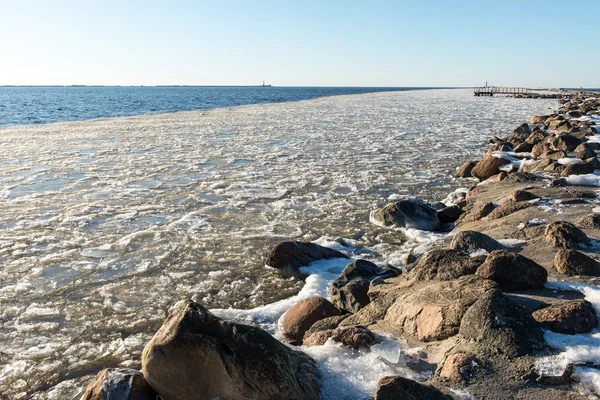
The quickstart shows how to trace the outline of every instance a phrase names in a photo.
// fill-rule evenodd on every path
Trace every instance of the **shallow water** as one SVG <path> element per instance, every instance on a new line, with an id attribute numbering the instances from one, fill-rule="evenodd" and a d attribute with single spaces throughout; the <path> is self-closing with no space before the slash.
<path id="1" fill-rule="evenodd" d="M 455 181 L 448 174 L 464 160 L 480 157 L 489 137 L 506 134 L 532 115 L 545 113 L 556 105 L 554 100 L 475 98 L 469 90 L 431 90 L 341 96 L 296 102 L 34 126 L 16 126 L 0 129 L 3 156 L 0 165 L 0 391 L 11 398 L 61 399 L 76 397 L 86 377 L 102 368 L 120 365 L 138 368 L 141 349 L 163 320 L 170 305 L 189 297 L 211 308 L 251 308 L 294 296 L 305 283 L 285 278 L 262 266 L 262 258 L 272 244 L 289 239 L 340 241 L 349 254 L 399 266 L 399 257 L 411 247 L 436 238 L 413 231 L 405 235 L 369 224 L 369 211 L 384 204 L 391 194 L 412 194 L 436 201 L 466 182 Z M 274 331 L 278 313 L 257 322 Z"/>

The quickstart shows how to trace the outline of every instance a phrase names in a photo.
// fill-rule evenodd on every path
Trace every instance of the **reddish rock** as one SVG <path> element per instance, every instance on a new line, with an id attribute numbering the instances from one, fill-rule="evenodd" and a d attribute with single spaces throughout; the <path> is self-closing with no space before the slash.
<path id="1" fill-rule="evenodd" d="M 571 300 L 553 304 L 545 308 L 535 311 L 532 315 L 535 320 L 539 323 L 541 327 L 558 333 L 573 334 L 585 333 L 589 332 L 598 325 L 598 320 L 596 312 L 592 305 L 588 301 L 582 300 Z"/>
<path id="2" fill-rule="evenodd" d="M 501 172 L 499 167 L 505 164 L 509 163 L 509 161 L 501 158 L 497 158 L 493 156 L 489 155 L 485 157 L 472 168 L 471 175 L 476 178 L 477 178 L 481 181 L 485 180 Z"/>
<path id="3" fill-rule="evenodd" d="M 562 221 L 556 221 L 547 225 L 544 234 L 544 240 L 554 247 L 574 249 L 578 249 L 580 244 L 589 245 L 590 241 L 586 234 L 570 222 Z"/>
<path id="4" fill-rule="evenodd" d="M 570 249 L 562 248 L 556 254 L 554 260 L 554 266 L 560 274 L 571 276 L 585 275 L 592 276 L 600 276 L 600 263 L 594 259 L 578 251 Z"/>
<path id="5" fill-rule="evenodd" d="M 341 327 L 330 330 L 318 331 L 308 336 L 304 340 L 303 345 L 310 346 L 323 345 L 330 338 L 335 342 L 341 343 L 345 346 L 355 349 L 369 349 L 375 342 L 375 335 L 368 329 L 361 326 L 349 326 L 347 327 Z"/>
<path id="6" fill-rule="evenodd" d="M 453 382 L 467 382 L 472 374 L 473 370 L 479 363 L 477 359 L 471 354 L 461 352 L 448 355 L 439 373 L 439 376 Z"/>
<path id="7" fill-rule="evenodd" d="M 316 321 L 333 316 L 341 315 L 341 312 L 329 301 L 321 297 L 312 297 L 307 299 L 302 300 L 289 309 L 285 314 L 283 318 L 282 331 L 285 337 L 301 343 L 305 333 Z"/>

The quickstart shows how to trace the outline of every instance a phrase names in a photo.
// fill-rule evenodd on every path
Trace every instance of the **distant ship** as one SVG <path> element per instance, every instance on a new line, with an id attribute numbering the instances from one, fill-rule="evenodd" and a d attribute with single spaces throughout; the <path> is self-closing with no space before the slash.
<path id="1" fill-rule="evenodd" d="M 265 82 L 264 80 L 261 86 L 262 87 L 271 87 L 271 84 L 265 84 Z"/>

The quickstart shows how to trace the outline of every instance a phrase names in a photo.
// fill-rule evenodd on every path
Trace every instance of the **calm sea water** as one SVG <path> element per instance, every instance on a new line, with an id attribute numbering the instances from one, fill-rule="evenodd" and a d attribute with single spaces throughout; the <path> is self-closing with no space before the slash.
<path id="1" fill-rule="evenodd" d="M 0 126 L 16 124 L 37 124 L 61 121 L 85 120 L 104 117 L 112 117 L 214 108 L 231 106 L 304 100 L 327 96 L 376 92 L 410 90 L 414 88 L 308 87 L 0 87 Z"/>

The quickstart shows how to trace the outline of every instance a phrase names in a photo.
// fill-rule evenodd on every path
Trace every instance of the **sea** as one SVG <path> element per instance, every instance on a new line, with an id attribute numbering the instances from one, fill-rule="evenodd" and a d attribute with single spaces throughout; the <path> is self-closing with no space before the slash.
<path id="1" fill-rule="evenodd" d="M 369 213 L 391 200 L 411 196 L 433 202 L 473 184 L 470 180 L 452 178 L 452 171 L 464 161 L 481 157 L 491 136 L 504 136 L 532 116 L 550 112 L 557 105 L 554 99 L 475 98 L 469 89 L 345 88 L 58 87 L 54 88 L 0 87 L 0 298 L 0 399 L 78 399 L 90 378 L 104 367 L 140 368 L 140 352 L 178 300 L 193 299 L 223 318 L 259 326 L 281 339 L 278 323 L 284 312 L 300 299 L 315 295 L 328 296 L 328 286 L 348 260 L 319 261 L 306 267 L 306 280 L 285 277 L 264 265 L 264 256 L 275 243 L 288 240 L 308 240 L 340 250 L 353 258 L 366 258 L 382 265 L 403 266 L 403 256 L 414 247 L 424 251 L 445 234 L 384 229 L 370 222 Z M 305 350 L 316 359 L 325 378 L 322 399 L 365 399 L 373 395 L 378 378 L 395 373 L 417 379 L 427 378 L 405 367 L 412 350 L 403 341 L 381 335 L 370 352 L 352 351 L 331 343 Z"/>

